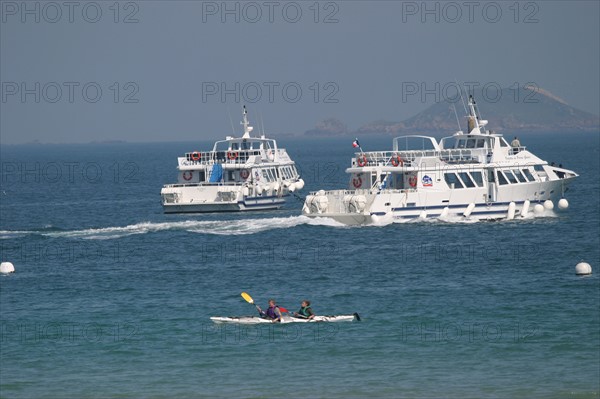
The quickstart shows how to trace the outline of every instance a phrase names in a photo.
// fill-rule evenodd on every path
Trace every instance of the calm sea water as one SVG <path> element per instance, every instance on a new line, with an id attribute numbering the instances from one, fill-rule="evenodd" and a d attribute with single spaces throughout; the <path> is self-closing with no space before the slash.
<path id="1" fill-rule="evenodd" d="M 0 277 L 0 396 L 4 398 L 171 397 L 325 397 L 519 397 L 594 398 L 600 393 L 599 248 L 600 135 L 596 134 L 542 135 L 521 135 L 521 142 L 542 158 L 559 163 L 581 174 L 567 193 L 571 208 L 554 216 L 524 221 L 461 223 L 422 222 L 373 227 L 343 227 L 327 221 L 311 221 L 299 215 L 302 202 L 292 198 L 284 210 L 251 214 L 163 215 L 159 195 L 161 185 L 175 180 L 176 157 L 186 151 L 208 148 L 209 143 L 6 146 L 1 148 L 0 238 L 1 258 L 15 263 L 16 274 Z M 254 309 L 239 296 L 246 290 L 261 304 L 274 297 L 284 307 L 296 309 L 303 298 L 312 300 L 315 311 L 322 314 L 361 313 L 363 322 L 330 325 L 215 327 L 209 316 L 254 314 Z M 343 172 L 353 152 L 348 139 L 292 140 L 280 140 L 299 165 L 307 185 L 301 195 L 318 188 L 339 188 L 348 184 Z M 364 151 L 391 147 L 389 138 L 361 138 Z M 592 264 L 594 275 L 584 278 L 574 276 L 574 267 L 582 258 Z"/>

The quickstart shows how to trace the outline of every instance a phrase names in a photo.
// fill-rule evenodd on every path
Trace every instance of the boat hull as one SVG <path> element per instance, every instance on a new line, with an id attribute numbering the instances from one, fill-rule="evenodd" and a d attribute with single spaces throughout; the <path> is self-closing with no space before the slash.
<path id="1" fill-rule="evenodd" d="M 473 189 L 472 193 L 458 198 L 446 192 L 430 191 L 426 193 L 417 191 L 409 192 L 404 191 L 366 190 L 359 190 L 355 192 L 347 190 L 336 190 L 325 193 L 327 207 L 325 211 L 315 212 L 315 208 L 310 209 L 309 204 L 305 203 L 303 215 L 312 218 L 328 218 L 347 225 L 362 225 L 405 221 L 421 219 L 443 219 L 495 220 L 530 217 L 537 214 L 535 210 L 535 205 L 543 205 L 548 201 L 552 201 L 552 207 L 561 196 L 572 177 L 543 183 L 522 184 L 522 192 L 500 192 L 496 201 L 486 202 L 482 200 L 473 201 L 474 198 L 484 198 L 487 193 L 487 188 Z M 360 212 L 352 212 L 343 203 L 343 198 L 357 193 L 365 198 L 366 207 Z M 510 207 L 514 207 L 514 214 L 510 217 Z M 548 210 L 544 207 L 544 212 L 539 214 L 548 214 Z M 453 198 L 445 202 L 445 198 Z"/>
<path id="2" fill-rule="evenodd" d="M 300 323 L 334 322 L 350 322 L 358 319 L 358 314 L 353 314 L 351 315 L 316 316 L 312 319 L 306 319 L 287 316 L 284 316 L 279 324 Z M 241 317 L 211 317 L 210 320 L 217 324 L 273 324 L 272 320 L 255 316 L 243 316 Z"/>
<path id="3" fill-rule="evenodd" d="M 214 202 L 182 204 L 163 204 L 163 209 L 164 213 L 172 214 L 173 213 L 205 213 L 228 212 L 262 211 L 267 210 L 276 210 L 281 208 L 285 203 L 285 199 L 280 198 L 276 200 L 248 200 L 228 203 L 226 202 Z"/>

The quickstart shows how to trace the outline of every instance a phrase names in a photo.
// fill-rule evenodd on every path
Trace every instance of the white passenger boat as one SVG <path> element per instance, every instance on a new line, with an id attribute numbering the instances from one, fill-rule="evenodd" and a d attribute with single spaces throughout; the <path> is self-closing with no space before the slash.
<path id="1" fill-rule="evenodd" d="M 308 319 L 284 315 L 281 321 L 282 324 L 291 323 L 305 323 L 328 322 L 343 322 L 360 321 L 360 316 L 356 313 L 350 315 L 315 316 L 313 319 Z M 213 322 L 219 324 L 229 323 L 238 324 L 256 324 L 273 323 L 273 320 L 266 318 L 255 316 L 245 316 L 237 317 L 233 316 L 231 317 L 209 317 Z"/>
<path id="2" fill-rule="evenodd" d="M 351 165 L 346 171 L 350 176 L 349 189 L 311 192 L 306 198 L 302 213 L 309 217 L 328 217 L 345 224 L 366 224 L 405 219 L 445 218 L 452 217 L 479 219 L 511 219 L 549 212 L 553 209 L 555 200 L 559 209 L 567 209 L 568 203 L 564 196 L 568 185 L 577 175 L 574 171 L 550 164 L 531 153 L 526 147 L 518 145 L 512 146 L 499 134 L 484 129 L 488 121 L 480 119 L 476 104 L 471 95 L 469 99 L 468 134 L 459 132 L 438 142 L 433 137 L 412 135 L 394 138 L 392 151 L 358 152 L 352 160 Z M 416 140 L 419 145 L 419 150 L 413 147 Z"/>
<path id="3" fill-rule="evenodd" d="M 266 138 L 264 134 L 259 137 L 250 137 L 253 128 L 248 121 L 246 107 L 244 107 L 242 124 L 244 132 L 241 138 L 229 137 L 215 143 L 212 150 L 207 152 L 195 151 L 189 152 L 178 158 L 178 183 L 164 186 L 161 191 L 162 203 L 165 213 L 206 212 L 263 210 L 278 209 L 285 203 L 285 199 L 291 193 L 304 187 L 304 182 L 300 177 L 295 166 L 295 162 L 290 158 L 285 149 L 278 147 L 276 140 Z"/>

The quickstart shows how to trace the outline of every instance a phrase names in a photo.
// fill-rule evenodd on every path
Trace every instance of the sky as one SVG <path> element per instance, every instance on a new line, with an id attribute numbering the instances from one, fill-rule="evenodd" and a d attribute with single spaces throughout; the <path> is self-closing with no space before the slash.
<path id="1" fill-rule="evenodd" d="M 425 109 L 430 104 L 453 94 L 457 83 L 475 88 L 520 87 L 532 83 L 553 93 L 575 107 L 598 115 L 600 111 L 600 1 L 295 1 L 227 1 L 10 1 L 0 0 L 0 145 L 32 142 L 61 143 L 120 140 L 132 142 L 179 141 L 215 139 L 232 134 L 232 120 L 236 135 L 240 135 L 241 106 L 246 105 L 254 127 L 274 136 L 303 133 L 324 118 L 336 117 L 353 129 L 376 120 L 402 121 Z M 481 111 L 494 104 L 479 101 Z"/>

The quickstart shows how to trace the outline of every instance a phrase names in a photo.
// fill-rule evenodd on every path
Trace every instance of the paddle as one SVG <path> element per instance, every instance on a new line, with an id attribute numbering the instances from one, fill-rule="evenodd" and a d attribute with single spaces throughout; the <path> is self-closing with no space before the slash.
<path id="1" fill-rule="evenodd" d="M 255 304 L 253 298 L 246 292 L 242 292 L 241 295 L 245 301 L 256 306 L 257 310 L 259 310 L 260 309 L 258 305 Z M 288 313 L 288 311 L 287 309 L 280 306 L 278 306 L 281 312 Z"/>

